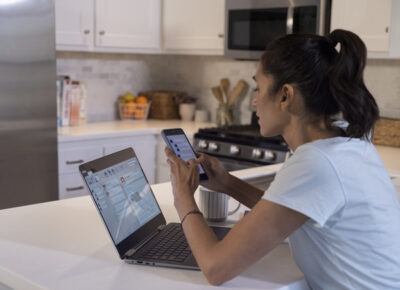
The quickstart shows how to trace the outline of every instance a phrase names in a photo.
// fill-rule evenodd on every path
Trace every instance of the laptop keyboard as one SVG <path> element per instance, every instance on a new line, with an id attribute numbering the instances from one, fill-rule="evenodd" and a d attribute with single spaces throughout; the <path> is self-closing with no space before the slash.
<path id="1" fill-rule="evenodd" d="M 137 258 L 152 259 L 179 262 L 183 262 L 191 253 L 190 249 L 183 232 L 179 224 L 170 224 L 162 231 L 158 238 L 155 239 L 154 244 L 150 247 L 142 252 Z"/>

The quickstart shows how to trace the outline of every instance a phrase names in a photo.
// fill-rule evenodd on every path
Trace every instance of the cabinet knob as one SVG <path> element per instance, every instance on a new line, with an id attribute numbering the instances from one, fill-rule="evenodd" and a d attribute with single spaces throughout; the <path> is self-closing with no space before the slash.
<path id="1" fill-rule="evenodd" d="M 218 38 L 223 38 L 224 36 L 223 32 L 222 34 L 221 32 L 219 35 L 218 33 Z"/>
<path id="2" fill-rule="evenodd" d="M 102 29 L 100 32 L 99 30 L 99 35 L 104 35 L 105 33 L 104 29 L 103 31 Z"/>
<path id="3" fill-rule="evenodd" d="M 86 29 L 83 31 L 85 35 L 86 35 L 90 34 L 90 30 L 88 29 Z"/>
<path id="4" fill-rule="evenodd" d="M 386 33 L 390 32 L 389 31 L 389 27 L 386 27 L 385 30 Z"/>

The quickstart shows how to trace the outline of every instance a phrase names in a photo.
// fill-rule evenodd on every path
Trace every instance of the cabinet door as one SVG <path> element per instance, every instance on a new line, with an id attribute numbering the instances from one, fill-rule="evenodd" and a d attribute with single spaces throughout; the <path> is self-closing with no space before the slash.
<path id="1" fill-rule="evenodd" d="M 349 30 L 357 34 L 366 44 L 368 51 L 375 52 L 387 52 L 389 49 L 389 26 L 391 18 L 391 0 L 332 0 L 331 30 L 339 28 Z"/>
<path id="2" fill-rule="evenodd" d="M 96 33 L 95 42 L 98 47 L 134 48 L 152 48 L 156 49 L 160 47 L 160 0 L 96 0 L 96 17 L 95 21 L 96 27 Z"/>
<path id="3" fill-rule="evenodd" d="M 90 50 L 93 46 L 93 37 L 94 33 L 93 28 L 94 0 L 55 0 L 56 28 L 56 41 L 57 49 L 78 50 Z"/>
<path id="4" fill-rule="evenodd" d="M 103 148 L 100 146 L 83 144 L 78 142 L 71 144 L 63 144 L 59 146 L 58 155 L 59 170 L 59 174 L 70 173 L 79 173 L 79 168 L 78 170 L 79 165 L 92 160 L 99 158 L 103 155 Z"/>
<path id="5" fill-rule="evenodd" d="M 163 0 L 163 26 L 164 48 L 168 50 L 213 50 L 223 54 L 224 14 L 224 0 Z"/>
<path id="6" fill-rule="evenodd" d="M 85 182 L 81 176 L 80 173 L 73 173 L 69 174 L 60 174 L 59 177 L 59 199 L 63 199 L 81 196 L 90 194 Z"/>
<path id="7" fill-rule="evenodd" d="M 155 183 L 155 175 L 156 153 L 156 139 L 154 135 L 147 135 L 143 136 L 138 136 L 122 138 L 117 138 L 110 140 L 104 140 L 104 156 L 126 148 L 131 147 L 134 149 L 143 170 L 150 184 Z"/>

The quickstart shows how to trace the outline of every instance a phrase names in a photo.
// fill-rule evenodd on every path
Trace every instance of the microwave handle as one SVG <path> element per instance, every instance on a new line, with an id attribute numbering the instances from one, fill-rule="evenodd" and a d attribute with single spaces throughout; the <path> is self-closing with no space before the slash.
<path id="1" fill-rule="evenodd" d="M 292 34 L 293 32 L 293 22 L 294 8 L 295 7 L 291 6 L 289 7 L 288 8 L 287 19 L 286 26 L 286 30 L 287 34 Z"/>

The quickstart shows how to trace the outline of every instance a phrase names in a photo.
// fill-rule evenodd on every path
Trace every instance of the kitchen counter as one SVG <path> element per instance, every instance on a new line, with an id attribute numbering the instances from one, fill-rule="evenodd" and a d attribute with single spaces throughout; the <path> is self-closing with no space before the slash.
<path id="1" fill-rule="evenodd" d="M 92 123 L 88 123 L 80 126 L 72 127 L 62 127 L 58 128 L 58 141 L 63 142 L 79 140 L 85 140 L 98 139 L 109 136 L 111 134 L 116 137 L 120 137 L 135 134 L 141 135 L 146 134 L 159 134 L 162 129 L 175 128 L 182 128 L 186 134 L 190 136 L 197 132 L 199 128 L 216 127 L 216 123 L 204 122 L 193 122 L 178 120 L 154 120 L 150 119 L 145 121 L 115 121 Z M 389 170 L 398 172 L 400 175 L 400 148 L 387 146 L 375 145 L 385 165 Z"/>
<path id="2" fill-rule="evenodd" d="M 215 289 L 209 285 L 200 271 L 170 269 L 127 264 L 120 260 L 112 244 L 111 240 L 93 203 L 89 196 L 8 209 L 0 211 L 0 282 L 12 288 L 21 289 L 140 289 Z M 219 289 L 308 289 L 302 274 L 293 261 L 287 243 L 282 243 L 258 262 L 236 278 L 222 285 Z M 172 196 L 170 183 L 164 183 L 151 186 L 168 222 L 178 221 L 178 216 L 172 204 Z M 261 174 L 273 174 L 277 167 L 253 169 L 236 172 L 235 175 L 245 177 L 255 177 Z M 231 225 L 243 216 L 243 211 L 230 216 L 225 225 Z"/>
<path id="3" fill-rule="evenodd" d="M 103 223 L 94 205 L 89 196 L 8 209 L 0 211 L 0 283 L 16 289 L 131 289 L 135 287 L 139 289 L 213 289 L 200 272 L 125 264 L 120 260 Z M 282 243 L 262 259 L 239 276 L 223 285 L 218 289 L 308 289 L 302 274 L 293 261 L 287 243 Z M 174 222 L 179 220 L 173 205 L 173 196 L 171 192 L 171 184 L 167 183 L 152 185 L 152 189 L 159 203 L 167 222 Z M 247 169 L 233 172 L 234 175 L 247 180 L 274 175 L 280 168 L 282 164 Z M 238 212 L 229 217 L 225 223 L 219 225 L 232 226 L 243 216 L 244 206 Z M 396 187 L 400 196 L 400 181 L 398 177 Z M 237 202 L 230 198 L 231 207 L 235 206 Z M 198 192 L 194 197 L 198 198 Z"/>
<path id="4" fill-rule="evenodd" d="M 116 137 L 121 137 L 134 134 L 142 135 L 151 134 L 159 134 L 162 129 L 181 128 L 185 131 L 187 135 L 191 135 L 198 131 L 199 128 L 212 127 L 216 126 L 215 123 L 205 122 L 199 122 L 176 120 L 154 120 L 141 121 L 132 121 L 128 120 L 124 121 L 116 121 L 92 123 L 88 123 L 83 125 L 78 126 L 58 127 L 58 141 L 63 142 L 79 140 L 86 140 L 97 139 L 109 136 L 111 134 Z"/>

